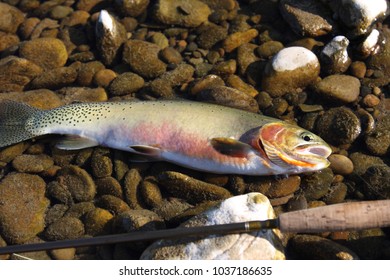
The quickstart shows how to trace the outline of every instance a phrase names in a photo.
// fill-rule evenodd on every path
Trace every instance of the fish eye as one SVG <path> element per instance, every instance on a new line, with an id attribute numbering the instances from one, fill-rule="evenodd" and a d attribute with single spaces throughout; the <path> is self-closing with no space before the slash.
<path id="1" fill-rule="evenodd" d="M 307 132 L 304 132 L 300 134 L 300 138 L 307 142 L 313 141 L 314 139 L 313 135 Z"/>

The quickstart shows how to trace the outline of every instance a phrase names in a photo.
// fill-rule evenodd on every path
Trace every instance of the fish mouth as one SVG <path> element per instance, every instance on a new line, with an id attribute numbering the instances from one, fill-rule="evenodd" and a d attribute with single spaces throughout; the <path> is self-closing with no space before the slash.
<path id="1" fill-rule="evenodd" d="M 299 152 L 300 153 L 309 156 L 319 157 L 325 159 L 330 156 L 330 155 L 332 152 L 331 148 L 329 146 L 321 144 L 317 145 L 304 145 L 297 147 L 297 149 Z"/>

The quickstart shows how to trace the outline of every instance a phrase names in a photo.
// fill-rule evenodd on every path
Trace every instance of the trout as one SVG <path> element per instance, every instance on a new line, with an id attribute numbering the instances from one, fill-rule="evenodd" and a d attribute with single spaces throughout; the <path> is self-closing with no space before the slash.
<path id="1" fill-rule="evenodd" d="M 331 148 L 321 138 L 307 130 L 280 120 L 237 109 L 211 104 L 187 101 L 139 101 L 88 103 L 76 103 L 48 110 L 41 110 L 22 103 L 3 100 L 0 104 L 0 148 L 39 136 L 51 134 L 66 135 L 56 145 L 59 149 L 74 150 L 97 146 L 99 145 L 136 154 L 136 160 L 155 161 L 166 161 L 197 170 L 222 174 L 262 175 L 293 174 L 319 170 L 325 168 L 330 164 L 327 158 L 331 153 Z"/>

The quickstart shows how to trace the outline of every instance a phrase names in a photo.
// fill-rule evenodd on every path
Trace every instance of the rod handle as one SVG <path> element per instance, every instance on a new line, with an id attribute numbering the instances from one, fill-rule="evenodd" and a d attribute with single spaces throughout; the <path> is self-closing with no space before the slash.
<path id="1" fill-rule="evenodd" d="M 332 231 L 341 231 L 365 229 L 390 226 L 390 200 L 379 200 L 375 201 L 349 202 L 308 209 L 289 212 L 279 215 L 279 227 L 282 232 L 293 232 L 308 233 Z"/>

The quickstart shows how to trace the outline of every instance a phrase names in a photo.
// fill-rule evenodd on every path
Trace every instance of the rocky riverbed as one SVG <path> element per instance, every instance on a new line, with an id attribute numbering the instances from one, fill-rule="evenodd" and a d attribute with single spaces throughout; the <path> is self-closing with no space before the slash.
<path id="1" fill-rule="evenodd" d="M 49 109 L 73 102 L 170 99 L 178 98 L 215 103 L 282 119 L 299 125 L 318 134 L 332 146 L 331 166 L 323 171 L 284 178 L 219 175 L 198 172 L 162 162 L 138 163 L 130 162 L 130 154 L 101 147 L 74 151 L 63 151 L 55 148 L 55 137 L 46 137 L 0 149 L 0 246 L 67 239 L 144 230 L 171 228 L 187 223 L 200 213 L 211 213 L 223 199 L 258 191 L 269 199 L 276 214 L 285 212 L 347 201 L 390 199 L 390 94 L 390 33 L 388 15 L 389 1 L 333 0 L 161 0 L 157 1 L 95 0 L 8 0 L 0 2 L 0 100 L 8 99 L 25 102 L 40 109 Z M 286 235 L 280 238 L 286 258 L 293 259 L 390 259 L 389 229 L 373 229 L 356 232 L 330 232 L 317 235 Z M 32 259 L 139 259 L 150 243 L 137 243 L 83 248 L 74 248 L 22 254 Z M 243 258 L 257 259 L 256 250 L 248 249 Z M 1 255 L 2 259 L 19 258 L 13 255 Z"/>

